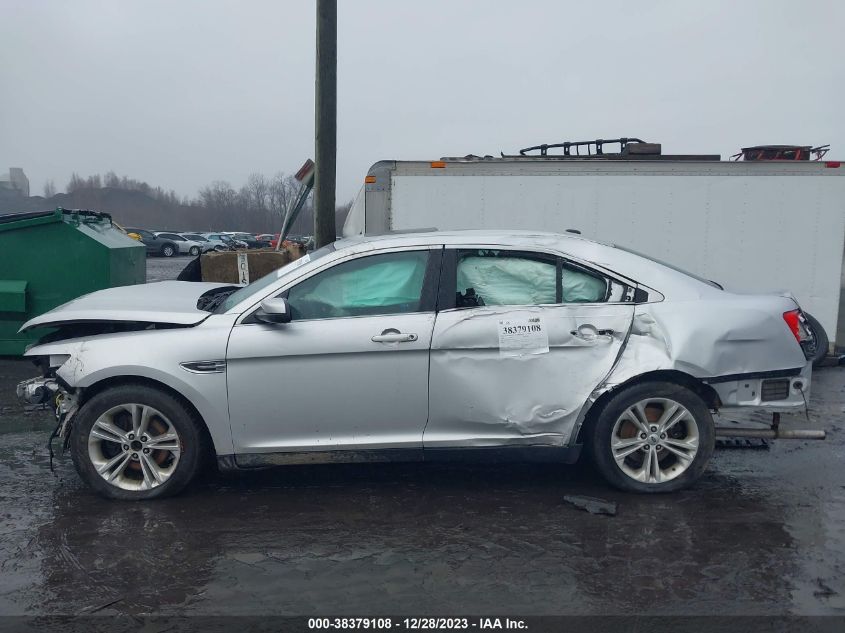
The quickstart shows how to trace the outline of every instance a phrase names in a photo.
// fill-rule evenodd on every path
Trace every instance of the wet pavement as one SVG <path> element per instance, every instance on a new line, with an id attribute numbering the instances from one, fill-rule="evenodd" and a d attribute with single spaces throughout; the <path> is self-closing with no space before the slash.
<path id="1" fill-rule="evenodd" d="M 175 256 L 170 258 L 149 256 L 147 258 L 147 282 L 153 282 L 176 279 L 179 274 L 194 258 L 189 256 Z"/>
<path id="2" fill-rule="evenodd" d="M 774 442 L 770 450 L 719 449 L 705 478 L 691 491 L 655 497 L 629 495 L 609 490 L 587 466 L 341 465 L 292 467 L 235 477 L 210 476 L 177 498 L 151 503 L 117 503 L 97 498 L 79 482 L 68 457 L 58 458 L 55 476 L 50 473 L 44 445 L 52 424 L 45 412 L 22 413 L 10 393 L 15 382 L 32 374 L 25 361 L 0 361 L 0 614 L 267 614 L 372 613 L 675 614 L 845 614 L 845 445 L 845 368 L 817 371 L 811 404 L 812 422 L 831 433 L 826 442 Z M 568 495 L 586 495 L 617 503 L 616 515 L 592 514 L 563 500 Z"/>
<path id="3" fill-rule="evenodd" d="M 595 614 L 712 615 L 845 614 L 845 368 L 827 368 L 815 372 L 809 426 L 827 429 L 827 441 L 773 441 L 769 450 L 718 449 L 706 475 L 693 490 L 662 496 L 636 496 L 610 490 L 588 466 L 391 464 L 300 466 L 238 476 L 210 475 L 178 497 L 151 503 L 122 503 L 100 499 L 80 483 L 68 456 L 56 459 L 56 475 L 50 473 L 45 445 L 53 421 L 47 412 L 25 412 L 14 399 L 14 384 L 34 374 L 27 361 L 0 359 L 0 614 L 252 614 Z M 585 495 L 616 504 L 616 514 L 592 514 L 563 498 Z M 189 259 L 159 260 L 163 275 L 179 270 Z M 804 416 L 784 416 L 784 427 L 807 428 Z"/>

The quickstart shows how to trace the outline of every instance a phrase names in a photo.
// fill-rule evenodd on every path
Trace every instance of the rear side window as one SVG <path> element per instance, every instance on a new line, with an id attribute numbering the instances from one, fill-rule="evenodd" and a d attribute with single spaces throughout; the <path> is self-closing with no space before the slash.
<path id="1" fill-rule="evenodd" d="M 486 305 L 534 305 L 553 304 L 558 303 L 556 258 L 521 252 L 479 249 L 459 251 L 456 270 L 457 284 L 456 307 L 468 307 Z"/>
<path id="2" fill-rule="evenodd" d="M 581 268 L 573 266 L 567 263 L 562 263 L 562 303 L 593 303 L 613 300 L 620 301 L 621 299 L 609 299 L 608 294 L 608 280 L 604 277 Z"/>
<path id="3" fill-rule="evenodd" d="M 422 293 L 428 262 L 429 250 L 373 255 L 338 264 L 297 284 L 288 291 L 287 296 L 294 320 L 408 313 L 420 311 Z"/>
<path id="4" fill-rule="evenodd" d="M 628 300 L 628 288 L 596 272 L 553 255 L 524 251 L 515 251 L 495 249 L 464 249 L 457 251 L 455 266 L 455 307 L 495 306 L 502 305 L 550 305 L 554 304 L 619 302 Z M 443 293 L 443 305 L 448 305 L 448 293 Z"/>

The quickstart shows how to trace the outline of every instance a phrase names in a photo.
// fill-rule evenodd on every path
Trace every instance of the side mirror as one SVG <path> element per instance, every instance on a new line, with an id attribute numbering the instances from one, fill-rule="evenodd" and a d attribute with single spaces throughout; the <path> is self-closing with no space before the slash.
<path id="1" fill-rule="evenodd" d="M 262 301 L 259 309 L 255 314 L 256 319 L 264 323 L 275 324 L 281 324 L 290 322 L 292 317 L 287 299 L 283 298 L 269 298 Z"/>

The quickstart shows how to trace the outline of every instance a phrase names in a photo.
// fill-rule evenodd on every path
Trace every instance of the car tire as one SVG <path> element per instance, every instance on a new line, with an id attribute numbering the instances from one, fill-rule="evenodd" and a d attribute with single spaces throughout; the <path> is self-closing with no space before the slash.
<path id="1" fill-rule="evenodd" d="M 688 388 L 668 382 L 645 382 L 620 390 L 598 412 L 589 440 L 594 463 L 602 476 L 613 486 L 622 490 L 643 493 L 664 493 L 687 488 L 702 476 L 713 453 L 715 442 L 713 418 L 707 406 L 699 396 Z"/>
<path id="2" fill-rule="evenodd" d="M 196 256 L 200 255 L 201 248 L 195 246 L 190 248 L 189 252 L 191 256 Z"/>
<path id="3" fill-rule="evenodd" d="M 165 244 L 162 248 L 162 255 L 165 257 L 172 257 L 178 252 L 175 246 L 171 244 Z"/>
<path id="4" fill-rule="evenodd" d="M 822 325 L 810 314 L 805 312 L 804 314 L 813 333 L 815 338 L 815 350 L 811 359 L 814 366 L 819 366 L 827 355 L 829 346 L 829 339 Z"/>
<path id="5" fill-rule="evenodd" d="M 107 498 L 123 500 L 148 500 L 177 494 L 197 475 L 209 450 L 206 436 L 201 430 L 201 423 L 181 400 L 160 389 L 141 384 L 127 384 L 108 388 L 95 395 L 80 408 L 71 425 L 70 446 L 74 465 L 81 478 L 97 493 Z"/>

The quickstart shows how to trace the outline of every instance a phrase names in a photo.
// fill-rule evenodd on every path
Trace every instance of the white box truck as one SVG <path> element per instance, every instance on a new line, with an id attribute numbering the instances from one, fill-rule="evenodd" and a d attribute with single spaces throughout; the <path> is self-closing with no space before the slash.
<path id="1" fill-rule="evenodd" d="M 574 230 L 594 240 L 619 244 L 716 282 L 729 291 L 755 293 L 789 290 L 822 325 L 829 338 L 828 352 L 833 352 L 835 343 L 844 344 L 841 325 L 837 342 L 845 230 L 845 166 L 838 161 L 782 160 L 721 161 L 718 156 L 674 156 L 623 152 L 610 156 L 521 156 L 448 158 L 431 161 L 380 161 L 372 166 L 344 224 L 343 236 L 420 228 L 455 229 L 531 229 L 558 232 Z"/>

